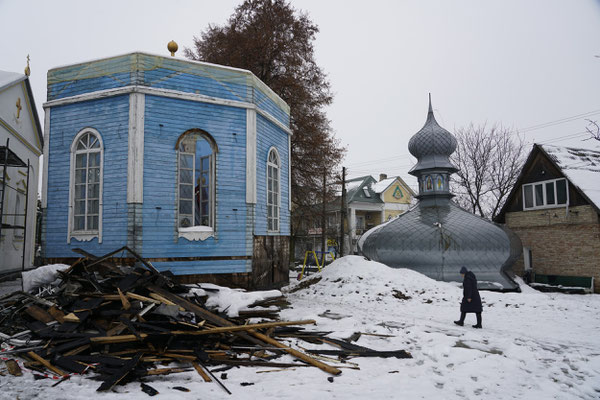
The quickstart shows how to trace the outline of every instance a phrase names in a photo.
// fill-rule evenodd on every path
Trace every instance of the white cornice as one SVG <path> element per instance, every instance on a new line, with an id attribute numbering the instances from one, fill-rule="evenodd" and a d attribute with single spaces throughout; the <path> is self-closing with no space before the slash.
<path id="1" fill-rule="evenodd" d="M 127 95 L 133 93 L 140 93 L 144 94 L 178 99 L 206 103 L 222 105 L 233 107 L 249 109 L 254 109 L 259 114 L 266 118 L 290 135 L 292 134 L 290 128 L 278 120 L 270 114 L 258 108 L 255 104 L 246 102 L 218 98 L 200 94 L 190 93 L 167 89 L 157 88 L 135 85 L 132 85 L 124 87 L 104 90 L 87 93 L 49 101 L 42 105 L 46 109 L 53 107 L 87 101 L 107 98 L 122 95 Z"/>

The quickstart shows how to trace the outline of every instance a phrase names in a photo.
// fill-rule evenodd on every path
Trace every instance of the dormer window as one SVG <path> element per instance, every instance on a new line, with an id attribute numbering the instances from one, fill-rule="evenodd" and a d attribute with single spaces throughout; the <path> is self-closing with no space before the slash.
<path id="1" fill-rule="evenodd" d="M 526 210 L 546 208 L 560 207 L 568 205 L 568 196 L 567 183 L 566 179 L 563 178 L 557 179 L 538 182 L 523 185 L 523 209 Z"/>
<path id="2" fill-rule="evenodd" d="M 367 187 L 363 187 L 363 192 L 365 196 L 365 197 L 370 198 L 371 196 L 371 195 Z"/>

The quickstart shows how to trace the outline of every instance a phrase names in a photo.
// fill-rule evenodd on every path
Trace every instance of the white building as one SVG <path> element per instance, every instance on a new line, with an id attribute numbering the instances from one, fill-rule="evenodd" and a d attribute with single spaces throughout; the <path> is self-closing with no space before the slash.
<path id="1" fill-rule="evenodd" d="M 0 242 L 0 274 L 33 266 L 34 259 L 38 177 L 39 177 L 39 158 L 42 153 L 43 145 L 42 131 L 36 109 L 28 75 L 4 71 L 0 71 Z"/>

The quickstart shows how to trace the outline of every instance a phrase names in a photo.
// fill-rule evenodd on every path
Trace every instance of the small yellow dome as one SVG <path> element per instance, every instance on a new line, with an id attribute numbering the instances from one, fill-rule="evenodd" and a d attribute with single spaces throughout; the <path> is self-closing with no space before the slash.
<path id="1" fill-rule="evenodd" d="M 177 52 L 178 48 L 178 46 L 176 42 L 172 40 L 168 43 L 167 48 L 168 50 L 171 54 L 171 56 L 175 56 L 175 52 Z"/>

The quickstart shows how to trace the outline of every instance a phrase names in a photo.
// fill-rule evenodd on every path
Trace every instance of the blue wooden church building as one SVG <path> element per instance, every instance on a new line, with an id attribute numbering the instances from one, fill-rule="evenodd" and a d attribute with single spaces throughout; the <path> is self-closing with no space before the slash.
<path id="1" fill-rule="evenodd" d="M 247 287 L 271 287 L 288 281 L 290 219 L 290 137 L 288 105 L 249 71 L 223 66 L 137 52 L 53 69 L 48 72 L 48 100 L 45 104 L 44 176 L 42 201 L 43 217 L 43 256 L 46 262 L 72 262 L 80 256 L 72 251 L 77 248 L 96 255 L 105 254 L 127 245 L 160 270 L 170 270 L 183 281 L 209 281 Z M 122 263 L 133 262 L 124 253 Z"/>

